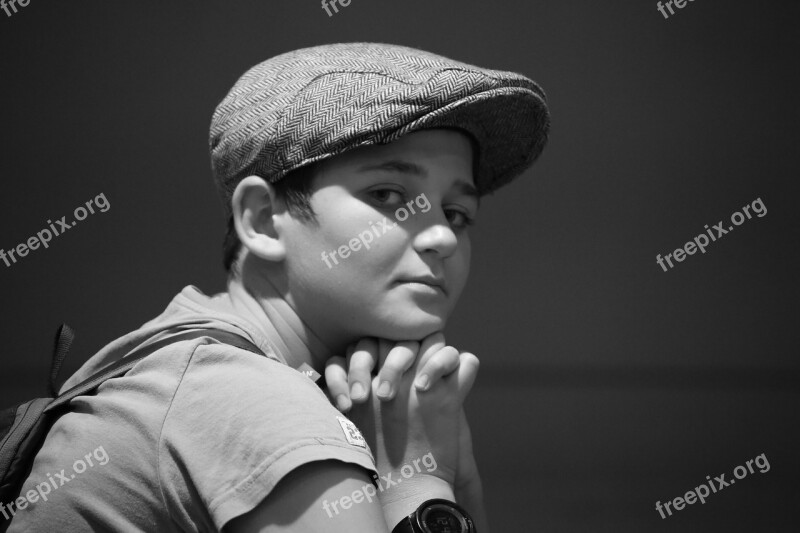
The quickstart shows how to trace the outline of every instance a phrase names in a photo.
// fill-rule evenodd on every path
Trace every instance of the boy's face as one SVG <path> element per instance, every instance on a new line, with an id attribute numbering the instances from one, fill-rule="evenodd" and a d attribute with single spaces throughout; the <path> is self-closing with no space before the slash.
<path id="1" fill-rule="evenodd" d="M 478 198 L 473 179 L 473 156 L 470 138 L 456 130 L 438 129 L 412 133 L 390 144 L 360 148 L 321 163 L 315 177 L 311 205 L 317 216 L 318 226 L 281 213 L 282 238 L 286 247 L 286 272 L 290 302 L 303 320 L 322 338 L 334 343 L 347 343 L 366 336 L 397 340 L 420 339 L 443 328 L 465 285 L 469 273 L 470 247 L 467 223 L 477 215 Z"/>

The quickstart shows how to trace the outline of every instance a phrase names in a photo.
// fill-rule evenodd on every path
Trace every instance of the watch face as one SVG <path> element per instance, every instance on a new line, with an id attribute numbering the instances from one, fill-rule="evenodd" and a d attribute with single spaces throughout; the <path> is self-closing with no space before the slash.
<path id="1" fill-rule="evenodd" d="M 436 504 L 426 508 L 421 514 L 420 519 L 424 533 L 465 533 L 469 531 L 468 523 L 459 511 L 448 505 L 444 504 Z"/>

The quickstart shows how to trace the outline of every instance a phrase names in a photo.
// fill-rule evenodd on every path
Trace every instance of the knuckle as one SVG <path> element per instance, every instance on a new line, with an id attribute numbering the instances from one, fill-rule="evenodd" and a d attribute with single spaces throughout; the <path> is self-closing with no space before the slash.
<path id="1" fill-rule="evenodd" d="M 398 345 L 391 350 L 383 363 L 383 368 L 388 368 L 393 370 L 393 371 L 401 373 L 411 367 L 416 357 L 416 351 L 410 349 L 406 346 Z"/>
<path id="2" fill-rule="evenodd" d="M 460 353 L 458 349 L 452 346 L 446 346 L 444 350 L 443 351 L 448 360 L 458 360 L 459 358 Z"/>
<path id="3" fill-rule="evenodd" d="M 480 361 L 478 357 L 474 354 L 469 352 L 464 352 L 460 354 L 461 364 L 469 364 L 473 366 L 477 369 L 480 367 Z"/>
<path id="4" fill-rule="evenodd" d="M 431 361 L 432 362 L 443 368 L 447 368 L 457 366 L 459 362 L 459 351 L 455 348 L 451 346 L 447 346 L 439 351 Z"/>
<path id="5" fill-rule="evenodd" d="M 326 362 L 326 369 L 333 367 L 344 367 L 346 363 L 346 359 L 341 356 L 331 356 Z"/>
<path id="6" fill-rule="evenodd" d="M 405 348 L 415 354 L 417 353 L 420 347 L 420 342 L 416 341 L 401 341 L 396 344 L 395 347 Z"/>
<path id="7" fill-rule="evenodd" d="M 374 358 L 371 353 L 364 351 L 356 351 L 351 357 L 349 363 L 350 372 L 351 371 L 364 369 L 369 370 L 374 364 Z"/>

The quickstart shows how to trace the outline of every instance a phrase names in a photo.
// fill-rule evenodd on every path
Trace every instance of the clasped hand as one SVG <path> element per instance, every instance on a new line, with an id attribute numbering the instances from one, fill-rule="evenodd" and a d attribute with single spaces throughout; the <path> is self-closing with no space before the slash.
<path id="1" fill-rule="evenodd" d="M 361 430 L 372 450 L 379 473 L 393 471 L 432 452 L 438 467 L 428 474 L 444 480 L 453 488 L 457 501 L 477 514 L 482 514 L 482 494 L 481 483 L 473 453 L 471 434 L 462 405 L 477 376 L 479 361 L 475 355 L 447 345 L 441 332 L 430 335 L 421 341 L 396 342 L 366 338 L 349 347 L 345 357 L 331 357 L 327 363 L 325 374 L 329 394 L 337 407 L 348 415 Z M 373 378 L 372 374 L 377 365 L 380 370 Z"/>

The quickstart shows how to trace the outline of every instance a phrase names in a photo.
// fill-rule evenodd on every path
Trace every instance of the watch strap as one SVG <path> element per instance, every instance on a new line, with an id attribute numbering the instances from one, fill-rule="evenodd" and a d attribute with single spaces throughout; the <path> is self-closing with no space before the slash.
<path id="1" fill-rule="evenodd" d="M 414 520 L 415 514 L 412 514 L 402 519 L 392 530 L 392 533 L 422 533 L 419 529 L 414 527 Z"/>

